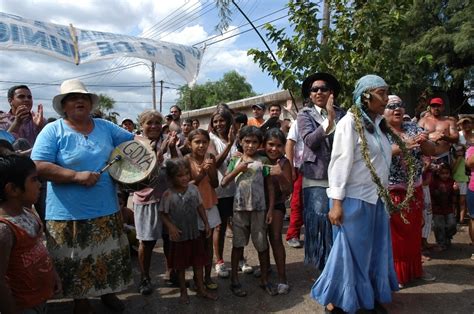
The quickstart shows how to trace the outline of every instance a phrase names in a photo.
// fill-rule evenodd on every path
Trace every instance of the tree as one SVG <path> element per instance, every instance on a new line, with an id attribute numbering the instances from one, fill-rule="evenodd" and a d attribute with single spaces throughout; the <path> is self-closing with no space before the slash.
<path id="1" fill-rule="evenodd" d="M 117 124 L 118 122 L 117 120 L 120 115 L 117 111 L 113 111 L 115 102 L 115 100 L 111 97 L 104 94 L 99 94 L 99 102 L 97 110 L 98 110 L 97 114 L 100 114 L 103 118 L 113 122 L 113 123 Z"/>
<path id="2" fill-rule="evenodd" d="M 339 102 L 347 106 L 351 104 L 351 94 L 355 81 L 362 76 L 369 73 L 375 73 L 385 78 L 392 88 L 392 92 L 404 95 L 416 90 L 418 94 L 425 93 L 432 94 L 433 86 L 442 91 L 447 92 L 452 103 L 459 104 L 460 98 L 465 98 L 464 89 L 473 82 L 474 28 L 472 18 L 474 14 L 474 2 L 466 0 L 389 0 L 385 1 L 337 0 L 330 1 L 331 26 L 328 30 L 321 26 L 321 21 L 318 17 L 319 4 L 310 1 L 292 0 L 288 2 L 289 21 L 292 26 L 292 34 L 287 34 L 285 29 L 277 29 L 269 24 L 265 25 L 267 38 L 277 46 L 276 54 L 280 61 L 281 67 L 264 51 L 249 49 L 248 54 L 284 88 L 300 94 L 300 83 L 308 75 L 315 72 L 328 72 L 334 74 L 340 81 L 343 87 Z M 323 30 L 327 32 L 324 43 L 320 42 Z"/>
<path id="3" fill-rule="evenodd" d="M 178 105 L 185 110 L 189 110 L 202 108 L 217 105 L 218 103 L 227 102 L 249 97 L 256 95 L 251 86 L 246 80 L 245 77 L 234 71 L 226 72 L 222 79 L 218 81 L 205 83 L 200 85 L 198 84 L 191 88 L 186 85 L 179 89 L 179 98 L 177 102 Z"/>

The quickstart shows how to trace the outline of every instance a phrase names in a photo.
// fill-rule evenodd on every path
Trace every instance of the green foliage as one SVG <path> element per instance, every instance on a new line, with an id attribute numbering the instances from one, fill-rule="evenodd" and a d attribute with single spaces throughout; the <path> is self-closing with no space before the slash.
<path id="1" fill-rule="evenodd" d="M 99 102 L 98 107 L 97 109 L 99 114 L 101 114 L 103 118 L 113 122 L 117 124 L 118 120 L 118 117 L 121 115 L 117 112 L 113 111 L 115 102 L 115 100 L 111 97 L 104 94 L 99 94 Z"/>
<path id="2" fill-rule="evenodd" d="M 416 89 L 420 94 L 434 86 L 454 97 L 453 89 L 462 94 L 464 86 L 469 86 L 473 80 L 474 50 L 474 2 L 467 0 L 375 0 L 371 1 L 343 0 L 330 0 L 331 26 L 327 32 L 326 43 L 322 44 L 320 39 L 322 34 L 321 21 L 318 17 L 320 4 L 303 0 L 290 0 L 288 4 L 289 20 L 292 30 L 290 34 L 269 24 L 265 25 L 267 38 L 276 45 L 276 54 L 282 66 L 280 68 L 265 50 L 251 49 L 247 53 L 284 88 L 299 94 L 301 81 L 308 75 L 315 72 L 330 72 L 338 78 L 343 87 L 339 102 L 346 106 L 352 104 L 351 96 L 353 87 L 357 79 L 366 74 L 373 73 L 384 77 L 391 86 L 393 92 L 403 94 Z"/>
<path id="3" fill-rule="evenodd" d="M 214 82 L 210 82 L 200 85 L 196 85 L 190 88 L 186 85 L 179 89 L 179 97 L 177 104 L 184 110 L 189 110 L 202 108 L 217 105 L 218 103 L 227 102 L 249 97 L 256 95 L 253 90 L 251 85 L 246 80 L 244 76 L 242 76 L 235 71 L 232 71 L 225 73 L 222 79 Z"/>
<path id="4" fill-rule="evenodd" d="M 231 14 L 230 6 L 231 4 L 231 0 L 216 0 L 216 6 L 218 10 L 218 14 L 220 18 L 219 23 L 215 28 L 217 31 L 221 32 L 226 31 L 228 27 L 230 22 L 232 21 Z"/>

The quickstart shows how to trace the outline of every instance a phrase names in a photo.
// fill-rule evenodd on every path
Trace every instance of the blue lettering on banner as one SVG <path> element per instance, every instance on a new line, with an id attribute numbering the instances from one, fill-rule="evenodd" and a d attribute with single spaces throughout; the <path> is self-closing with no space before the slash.
<path id="1" fill-rule="evenodd" d="M 8 41 L 10 37 L 10 33 L 9 30 L 8 25 L 2 22 L 0 22 L 0 42 L 6 42 Z"/>
<path id="2" fill-rule="evenodd" d="M 63 39 L 59 39 L 56 37 L 51 35 L 49 36 L 51 43 L 51 45 L 54 51 L 55 51 L 66 56 L 71 56 L 73 55 L 74 47 L 64 40 Z"/>
<path id="3" fill-rule="evenodd" d="M 45 33 L 41 31 L 37 31 L 37 32 L 33 34 L 32 28 L 28 28 L 24 26 L 23 25 L 22 29 L 25 40 L 25 43 L 28 45 L 37 46 L 39 43 L 43 48 L 47 49 L 51 49 L 50 48 L 47 43 L 46 35 Z"/>
<path id="4" fill-rule="evenodd" d="M 37 28 L 41 28 L 45 30 L 48 30 L 48 28 L 44 22 L 38 21 L 34 21 L 34 26 L 39 27 Z"/>
<path id="5" fill-rule="evenodd" d="M 121 41 L 122 42 L 117 42 L 113 44 L 114 48 L 119 52 L 135 52 L 136 50 L 131 44 L 127 42 Z"/>
<path id="6" fill-rule="evenodd" d="M 69 28 L 65 27 L 57 26 L 55 26 L 56 32 L 58 36 L 68 39 L 70 39 L 71 35 L 70 34 Z"/>
<path id="7" fill-rule="evenodd" d="M 31 46 L 40 46 L 44 49 L 56 52 L 68 57 L 73 56 L 74 47 L 65 40 L 52 35 L 47 34 L 42 31 L 35 31 L 31 28 L 24 26 L 20 27 L 15 24 L 7 24 L 0 21 L 0 42 L 4 42 L 11 41 L 16 44 Z"/>
<path id="8" fill-rule="evenodd" d="M 88 40 L 93 41 L 95 39 L 91 33 L 91 32 L 83 30 L 81 30 L 80 37 L 81 42 L 83 40 Z"/>
<path id="9" fill-rule="evenodd" d="M 151 56 L 155 56 L 157 52 L 157 48 L 144 42 L 140 42 L 141 47 L 147 54 L 147 55 Z"/>
<path id="10" fill-rule="evenodd" d="M 186 67 L 185 60 L 184 56 L 180 50 L 173 48 L 172 49 L 173 54 L 174 52 L 175 60 L 177 65 L 184 70 Z"/>
<path id="11" fill-rule="evenodd" d="M 114 54 L 114 51 L 112 45 L 109 43 L 111 42 L 96 42 L 96 44 L 99 49 L 101 56 L 110 55 L 110 54 Z"/>
<path id="12" fill-rule="evenodd" d="M 18 26 L 14 24 L 11 24 L 11 37 L 13 42 L 18 43 L 22 43 L 22 45 L 24 41 L 23 41 L 21 36 L 20 35 L 20 31 Z"/>

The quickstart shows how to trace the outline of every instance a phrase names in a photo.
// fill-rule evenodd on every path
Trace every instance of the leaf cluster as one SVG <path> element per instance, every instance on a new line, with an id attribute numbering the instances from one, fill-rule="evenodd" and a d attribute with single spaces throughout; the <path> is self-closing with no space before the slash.
<path id="1" fill-rule="evenodd" d="M 391 86 L 393 92 L 402 94 L 415 89 L 420 92 L 428 90 L 433 86 L 445 91 L 455 88 L 465 89 L 472 85 L 474 57 L 474 2 L 467 0 L 373 0 L 369 1 L 353 0 L 329 0 L 331 23 L 329 29 L 322 29 L 319 9 L 321 4 L 310 1 L 300 0 L 290 0 L 287 5 L 291 30 L 279 29 L 269 24 L 265 26 L 267 38 L 277 47 L 275 53 L 279 62 L 275 62 L 266 51 L 251 49 L 247 52 L 261 68 L 266 71 L 284 88 L 299 94 L 301 81 L 312 72 L 329 72 L 339 79 L 343 87 L 339 102 L 346 106 L 350 106 L 352 89 L 357 79 L 366 74 L 373 73 L 384 77 Z M 324 34 L 325 41 L 320 40 Z"/>
<path id="2" fill-rule="evenodd" d="M 189 86 L 185 85 L 178 90 L 179 96 L 177 103 L 179 106 L 185 110 L 192 110 L 217 105 L 217 104 L 254 96 L 256 95 L 251 85 L 246 80 L 246 78 L 235 71 L 232 71 L 225 73 L 222 79 L 217 81 L 210 81 L 203 84 L 197 84 L 190 88 Z"/>

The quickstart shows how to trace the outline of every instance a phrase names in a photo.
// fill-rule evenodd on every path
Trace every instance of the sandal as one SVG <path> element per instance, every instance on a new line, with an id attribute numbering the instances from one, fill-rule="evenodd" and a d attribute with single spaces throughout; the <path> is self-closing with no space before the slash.
<path id="1" fill-rule="evenodd" d="M 274 285 L 269 282 L 268 283 L 259 285 L 260 287 L 261 288 L 267 292 L 270 296 L 274 296 L 278 294 L 278 292 Z"/>
<path id="2" fill-rule="evenodd" d="M 277 286 L 278 295 L 279 294 L 288 294 L 290 289 L 290 286 L 286 283 L 279 283 Z"/>
<path id="3" fill-rule="evenodd" d="M 218 287 L 218 285 L 214 282 L 211 280 L 204 282 L 205 287 L 209 290 L 216 290 Z"/>
<path id="4" fill-rule="evenodd" d="M 231 290 L 234 295 L 239 297 L 243 297 L 247 296 L 247 292 L 246 291 L 242 289 L 242 285 L 239 283 L 235 284 L 231 284 L 230 287 Z"/>

